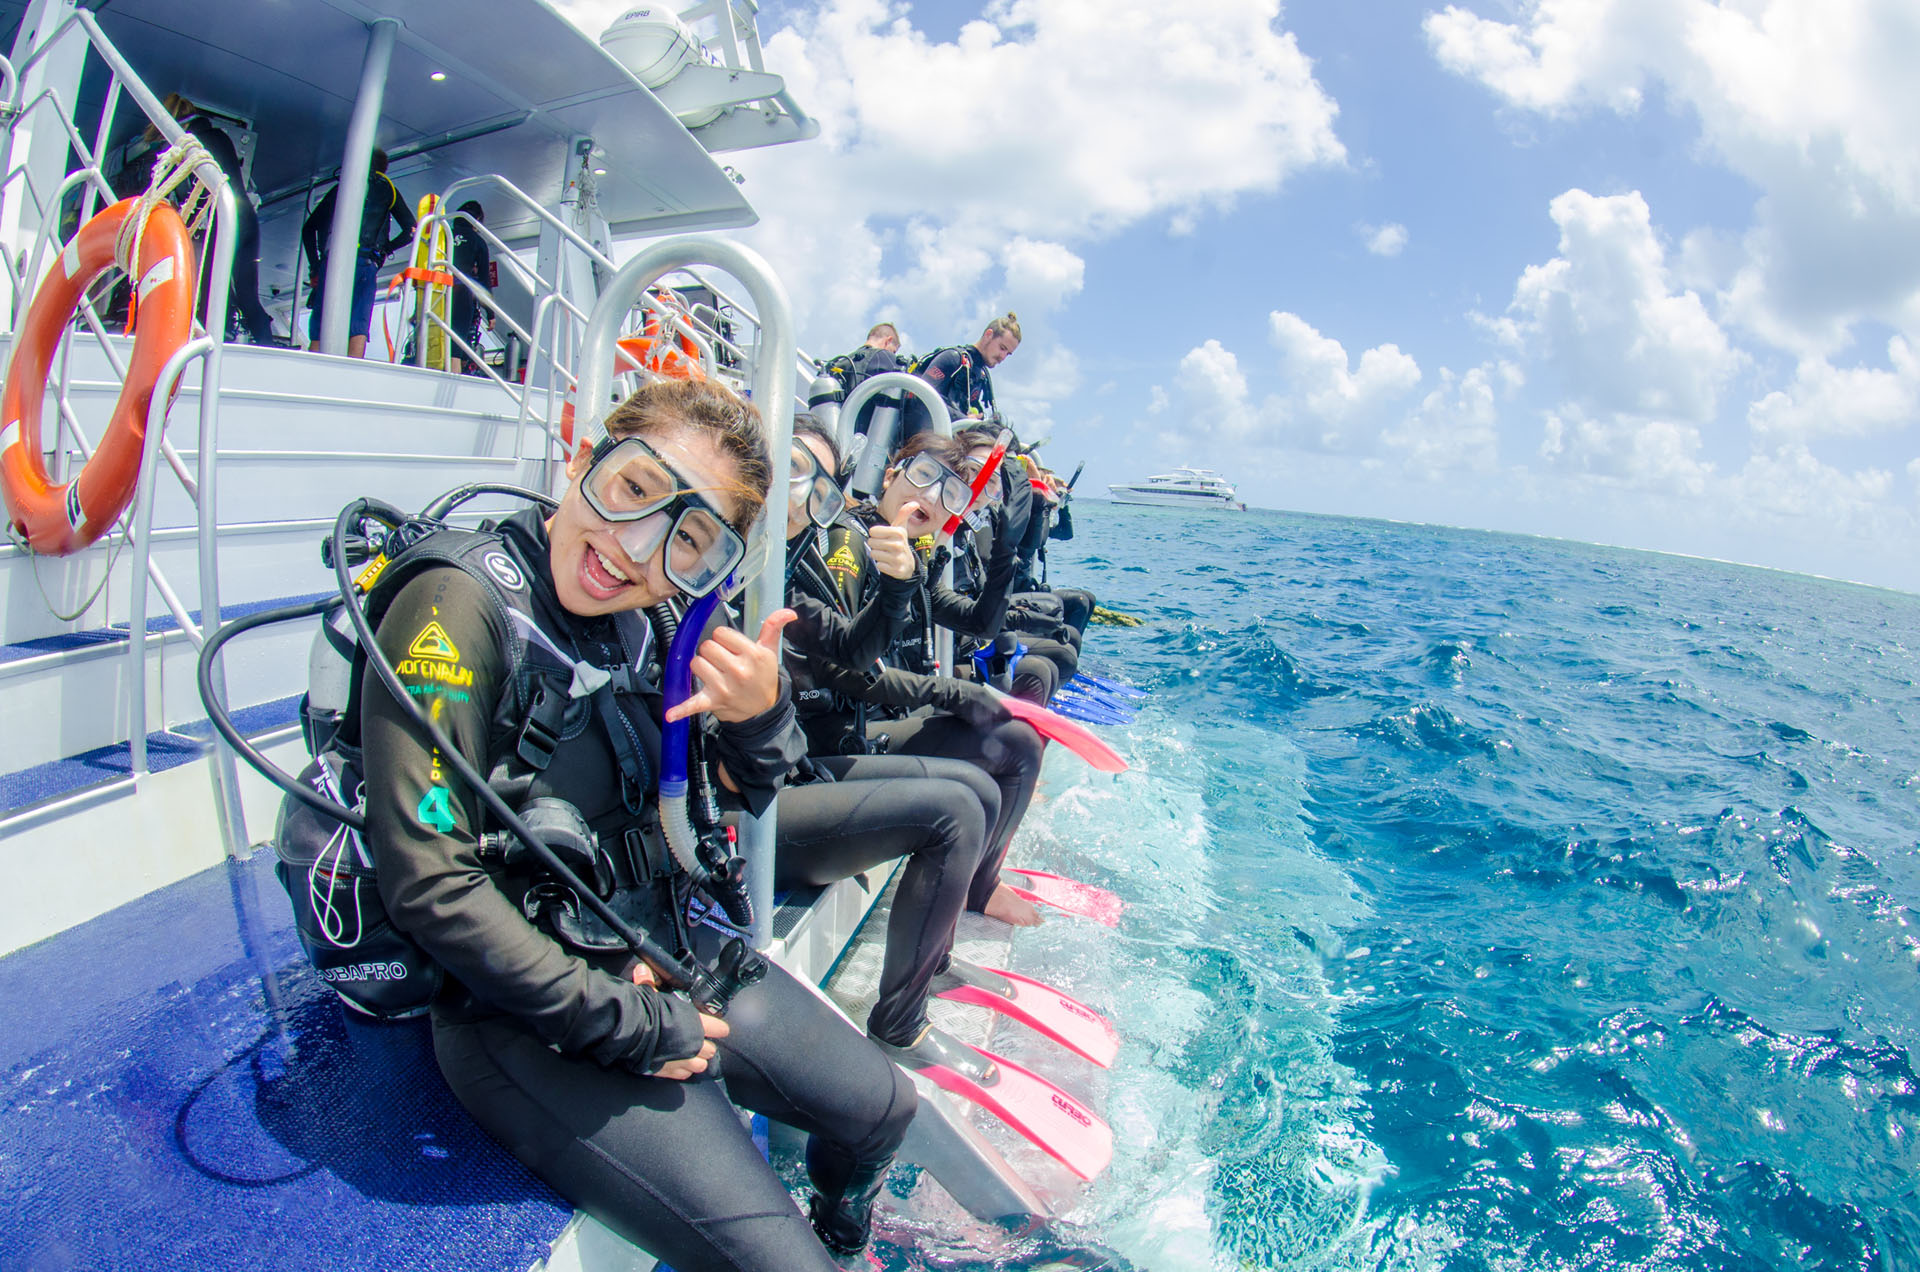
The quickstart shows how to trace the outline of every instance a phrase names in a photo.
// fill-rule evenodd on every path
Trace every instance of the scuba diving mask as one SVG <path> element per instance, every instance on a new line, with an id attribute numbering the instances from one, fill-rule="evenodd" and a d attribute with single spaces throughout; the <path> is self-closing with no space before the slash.
<path id="1" fill-rule="evenodd" d="M 665 545 L 664 566 L 667 579 L 689 597 L 701 597 L 718 587 L 745 557 L 747 543 L 703 492 L 690 486 L 642 438 L 604 439 L 593 451 L 593 463 L 581 481 L 581 491 L 592 510 L 613 529 L 614 538 L 633 561 L 644 562 Z"/>
<path id="2" fill-rule="evenodd" d="M 906 480 L 914 486 L 932 492 L 946 512 L 956 516 L 965 513 L 972 502 L 973 494 L 970 481 L 926 452 L 921 452 L 908 460 L 903 471 Z"/>
<path id="3" fill-rule="evenodd" d="M 831 475 L 820 462 L 818 456 L 804 442 L 796 441 L 792 447 L 790 469 L 790 499 L 796 503 L 804 501 L 809 519 L 815 526 L 824 529 L 829 528 L 846 508 L 846 497 Z"/>

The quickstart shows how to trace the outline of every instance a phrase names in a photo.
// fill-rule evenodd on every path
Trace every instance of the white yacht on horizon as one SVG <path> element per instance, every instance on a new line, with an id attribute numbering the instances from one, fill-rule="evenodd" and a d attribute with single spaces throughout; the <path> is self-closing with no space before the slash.
<path id="1" fill-rule="evenodd" d="M 1236 490 L 1223 476 L 1210 470 L 1181 466 L 1168 473 L 1154 475 L 1139 483 L 1108 485 L 1111 496 L 1116 502 L 1171 507 L 1218 507 L 1236 511 L 1246 511 L 1246 504 L 1238 500 Z"/>

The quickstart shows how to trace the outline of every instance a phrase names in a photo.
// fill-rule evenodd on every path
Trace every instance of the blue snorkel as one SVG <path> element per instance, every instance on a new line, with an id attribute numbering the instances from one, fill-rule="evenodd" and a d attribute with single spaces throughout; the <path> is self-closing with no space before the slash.
<path id="1" fill-rule="evenodd" d="M 663 724 L 658 806 L 663 834 L 679 866 L 718 902 L 736 928 L 749 928 L 754 918 L 745 883 L 745 858 L 716 852 L 714 869 L 701 861 L 701 841 L 688 812 L 690 734 L 691 716 Z M 729 587 L 724 585 L 692 601 L 676 627 L 669 647 L 664 674 L 664 710 L 669 713 L 692 697 L 693 677 L 691 663 L 712 617 Z"/>
<path id="2" fill-rule="evenodd" d="M 664 672 L 664 707 L 669 712 L 692 696 L 691 662 L 708 623 L 719 604 L 721 588 L 692 601 L 679 623 L 670 645 Z M 663 809 L 668 799 L 677 799 L 683 812 L 688 787 L 689 717 L 665 723 L 663 730 L 659 788 Z"/>

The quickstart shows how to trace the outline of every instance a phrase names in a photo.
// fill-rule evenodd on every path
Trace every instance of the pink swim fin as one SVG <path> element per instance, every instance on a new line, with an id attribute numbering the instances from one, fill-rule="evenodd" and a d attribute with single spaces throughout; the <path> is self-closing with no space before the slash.
<path id="1" fill-rule="evenodd" d="M 1046 984 L 1017 974 L 974 964 L 955 957 L 946 972 L 934 979 L 935 991 L 940 998 L 993 1009 L 1050 1038 L 1103 1068 L 1110 1068 L 1119 1048 L 1119 1037 L 1109 1022 L 1100 1014 Z"/>
<path id="2" fill-rule="evenodd" d="M 1003 883 L 1014 893 L 1026 900 L 1090 918 L 1110 927 L 1116 927 L 1125 904 L 1118 895 L 1104 889 L 1051 873 L 1007 867 L 1002 869 Z"/>
<path id="3" fill-rule="evenodd" d="M 979 1105 L 1086 1181 L 1093 1179 L 1112 1162 L 1112 1133 L 1108 1126 L 1074 1098 L 1037 1075 L 994 1054 L 965 1044 L 931 1027 L 912 1047 L 897 1047 L 875 1040 L 882 1050 L 899 1064 L 922 1073 L 942 1089 Z"/>
<path id="4" fill-rule="evenodd" d="M 1027 700 L 999 694 L 1000 703 L 1013 717 L 1029 724 L 1043 737 L 1056 741 L 1082 758 L 1097 770 L 1112 773 L 1125 772 L 1129 766 L 1118 753 L 1080 724 Z"/>

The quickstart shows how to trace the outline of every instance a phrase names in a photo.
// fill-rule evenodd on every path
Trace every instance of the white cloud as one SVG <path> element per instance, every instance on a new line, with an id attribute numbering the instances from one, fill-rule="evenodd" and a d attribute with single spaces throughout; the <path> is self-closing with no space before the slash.
<path id="1" fill-rule="evenodd" d="M 1498 406 L 1492 368 L 1475 366 L 1462 377 L 1443 367 L 1439 374 L 1439 383 L 1401 423 L 1384 430 L 1381 441 L 1402 454 L 1406 467 L 1414 473 L 1435 478 L 1461 470 L 1490 472 L 1498 466 Z"/>
<path id="2" fill-rule="evenodd" d="M 1771 392 L 1750 407 L 1748 418 L 1757 440 L 1792 441 L 1825 436 L 1870 436 L 1904 429 L 1920 423 L 1920 358 L 1906 339 L 1896 336 L 1888 342 L 1889 370 L 1860 367 L 1837 369 L 1824 359 L 1805 359 L 1798 365 L 1791 389 Z"/>
<path id="3" fill-rule="evenodd" d="M 1224 425 L 1237 432 L 1246 429 L 1248 383 L 1235 354 L 1225 349 L 1217 339 L 1208 339 L 1204 344 L 1189 351 L 1180 361 L 1177 382 L 1200 413 L 1212 413 Z"/>
<path id="4" fill-rule="evenodd" d="M 1620 417 L 1603 420 L 1590 419 L 1576 409 L 1548 414 L 1539 456 L 1555 468 L 1595 476 L 1643 490 L 1694 496 L 1707 494 L 1715 466 L 1700 459 L 1701 437 L 1699 429 L 1669 420 Z"/>
<path id="5" fill-rule="evenodd" d="M 766 62 L 822 127 L 817 141 L 730 155 L 763 222 L 740 236 L 767 256 L 788 286 L 803 347 L 819 355 L 850 347 L 879 315 L 891 316 L 918 351 L 974 337 L 987 319 L 1010 308 L 1035 319 L 1068 302 L 1085 284 L 1085 262 L 1075 249 L 1142 222 L 1190 231 L 1243 195 L 1271 192 L 1302 168 L 1345 163 L 1345 152 L 1332 129 L 1337 107 L 1313 79 L 1311 64 L 1279 22 L 1280 0 L 1200 0 L 1171 9 L 1084 0 L 994 0 L 950 42 L 935 42 L 913 26 L 913 10 L 895 0 L 819 0 L 764 34 Z M 1063 366 L 1052 360 L 1059 342 L 1043 322 L 1026 321 L 1023 348 L 995 377 L 997 386 L 1027 365 Z M 626 6 L 607 0 L 555 0 L 593 35 Z M 1034 393 L 1053 392 L 1053 375 L 1032 375 Z M 1034 397 L 1028 409 L 1044 412 L 1055 398 Z"/>
<path id="6" fill-rule="evenodd" d="M 911 25 L 911 10 L 877 0 L 825 0 L 767 38 L 767 60 L 823 128 L 820 142 L 735 156 L 765 223 L 752 233 L 789 280 L 806 340 L 831 343 L 883 303 L 897 299 L 914 325 L 944 330 L 1001 309 L 1022 268 L 1036 264 L 1035 248 L 1015 252 L 1015 241 L 1050 245 L 1064 266 L 1072 248 L 1145 220 L 1197 219 L 1247 193 L 1270 191 L 1301 168 L 1345 161 L 1332 127 L 1335 111 L 1290 34 L 1278 29 L 1278 0 L 1207 0 L 1168 11 L 1079 0 L 1011 0 L 991 5 L 950 43 L 933 42 Z M 839 286 L 842 247 L 874 245 L 885 266 Z M 930 240 L 962 267 L 937 287 L 917 261 Z M 1045 277 L 1062 300 L 1079 285 L 1053 268 Z M 983 255 L 1015 275 L 975 267 Z"/>
<path id="7" fill-rule="evenodd" d="M 1381 428 L 1395 418 L 1396 404 L 1417 386 L 1422 376 L 1416 361 L 1390 343 L 1365 350 L 1354 363 L 1342 343 L 1324 335 L 1295 314 L 1277 311 L 1269 315 L 1269 338 L 1279 356 L 1263 378 L 1275 381 L 1280 389 L 1255 403 L 1239 357 L 1213 338 L 1190 350 L 1182 359 L 1176 384 L 1186 397 L 1190 412 L 1208 419 L 1211 429 L 1253 444 L 1332 452 L 1371 453 Z"/>
<path id="8" fill-rule="evenodd" d="M 1372 254 L 1389 258 L 1397 256 L 1405 247 L 1409 239 L 1409 233 L 1404 225 L 1397 223 L 1389 223 L 1379 226 L 1363 224 L 1357 227 L 1365 243 L 1366 250 Z"/>
<path id="9" fill-rule="evenodd" d="M 1656 81 L 1673 101 L 1697 114 L 1707 148 L 1761 191 L 1754 222 L 1719 280 L 1731 317 L 1767 340 L 1811 357 L 1841 348 L 1861 320 L 1877 320 L 1920 332 L 1920 151 L 1911 138 L 1920 109 L 1920 9 L 1909 0 L 1522 0 L 1518 22 L 1491 21 L 1455 5 L 1426 19 L 1430 45 L 1443 66 L 1479 80 L 1514 108 L 1554 115 L 1594 106 L 1632 113 Z"/>
<path id="10" fill-rule="evenodd" d="M 1876 468 L 1849 473 L 1821 462 L 1803 445 L 1795 443 L 1752 456 L 1726 492 L 1734 504 L 1750 512 L 1765 512 L 1783 516 L 1816 518 L 1831 528 L 1857 533 L 1884 519 L 1893 483 L 1892 473 Z"/>
<path id="11" fill-rule="evenodd" d="M 1358 441 L 1369 445 L 1390 408 L 1418 384 L 1422 375 L 1416 361 L 1391 343 L 1364 350 L 1355 366 L 1349 367 L 1349 354 L 1339 341 L 1325 336 L 1294 313 L 1274 312 L 1269 317 L 1269 337 L 1280 354 L 1280 367 L 1286 388 L 1277 408 L 1268 415 L 1292 426 L 1286 430 L 1298 443 L 1329 450 L 1349 448 Z"/>
<path id="12" fill-rule="evenodd" d="M 1055 310 L 1083 288 L 1086 261 L 1059 243 L 1016 237 L 1007 246 L 1002 256 L 1006 277 L 1005 297 L 1009 307 L 1033 313 Z"/>
<path id="13" fill-rule="evenodd" d="M 1555 198 L 1549 208 L 1561 232 L 1557 258 L 1524 270 L 1506 315 L 1490 324 L 1498 336 L 1533 360 L 1550 364 L 1556 380 L 1565 385 L 1571 404 L 1585 415 L 1597 417 L 1628 414 L 1667 416 L 1694 423 L 1712 419 L 1718 410 L 1721 391 L 1742 360 L 1695 293 L 1674 291 L 1665 251 L 1653 229 L 1649 208 L 1639 193 L 1601 198 L 1574 188 Z"/>

